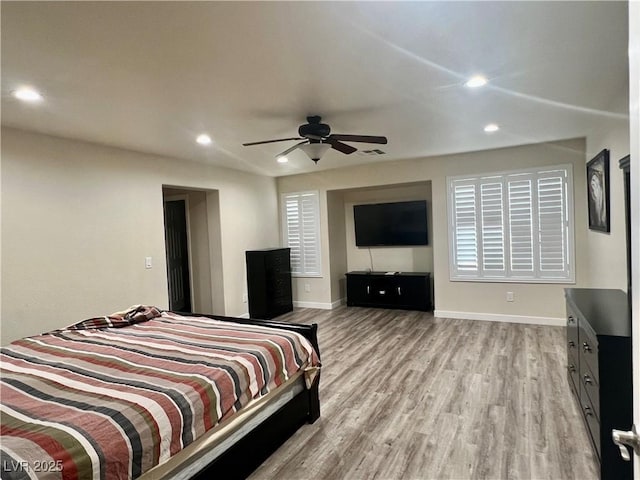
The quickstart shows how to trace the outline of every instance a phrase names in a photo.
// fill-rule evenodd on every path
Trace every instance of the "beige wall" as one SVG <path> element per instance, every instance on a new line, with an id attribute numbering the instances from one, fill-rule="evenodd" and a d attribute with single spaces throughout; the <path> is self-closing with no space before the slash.
<path id="1" fill-rule="evenodd" d="M 211 278 L 224 279 L 224 314 L 242 316 L 248 309 L 241 296 L 246 292 L 244 250 L 276 245 L 279 241 L 276 188 L 274 179 L 196 163 L 182 161 L 16 130 L 2 128 L 2 343 L 24 336 L 60 327 L 91 316 L 107 314 L 138 303 L 154 304 L 162 308 L 167 308 L 166 269 L 164 247 L 162 185 L 219 191 L 219 214 L 220 238 L 212 240 L 219 243 L 222 254 L 221 265 L 216 265 Z M 148 256 L 153 257 L 153 269 L 145 269 L 143 259 Z"/>
<path id="2" fill-rule="evenodd" d="M 212 303 L 224 306 L 224 315 L 243 315 L 248 309 L 241 296 L 246 293 L 244 250 L 280 245 L 277 204 L 279 193 L 301 190 L 320 190 L 322 263 L 323 278 L 294 278 L 294 300 L 304 306 L 330 307 L 344 297 L 344 272 L 363 267 L 350 235 L 348 205 L 369 198 L 363 189 L 372 189 L 381 200 L 402 197 L 408 184 L 418 182 L 431 186 L 430 252 L 418 260 L 416 269 L 433 270 L 436 308 L 440 312 L 480 315 L 561 318 L 564 314 L 563 285 L 450 282 L 448 274 L 448 252 L 445 176 L 566 163 L 574 164 L 576 238 L 588 238 L 576 243 L 577 285 L 625 288 L 625 275 L 622 225 L 613 214 L 611 236 L 587 231 L 584 158 L 606 146 L 612 150 L 612 212 L 621 208 L 621 184 L 616 179 L 618 158 L 626 154 L 624 129 L 614 128 L 588 140 L 589 154 L 582 139 L 439 157 L 376 164 L 375 168 L 360 166 L 273 179 L 215 167 L 4 128 L 2 132 L 2 344 L 19 337 L 59 327 L 90 316 L 108 313 L 141 302 L 167 307 L 162 208 L 162 185 L 207 190 L 210 217 L 210 251 L 221 251 L 221 258 L 211 261 Z M 374 268 L 407 270 L 402 266 L 375 263 Z M 144 269 L 145 256 L 153 256 L 154 268 Z M 506 303 L 506 291 L 514 291 L 515 303 Z M 604 252 L 597 242 L 604 239 L 608 242 Z"/>
<path id="3" fill-rule="evenodd" d="M 575 195 L 575 219 L 577 236 L 586 231 L 585 159 L 585 139 L 570 140 L 438 157 L 379 163 L 374 166 L 358 166 L 301 175 L 277 178 L 279 193 L 307 190 L 319 190 L 324 207 L 321 220 L 323 240 L 329 237 L 326 213 L 326 191 L 378 187 L 417 182 L 431 182 L 432 239 L 434 284 L 436 311 L 450 315 L 457 314 L 471 318 L 498 318 L 502 315 L 540 321 L 561 322 L 565 311 L 563 289 L 567 284 L 532 284 L 453 282 L 449 280 L 449 260 L 446 194 L 446 176 L 508 170 L 547 165 L 572 164 Z M 320 279 L 302 279 L 313 282 L 312 292 L 305 299 L 310 302 L 326 303 L 331 301 L 331 285 L 336 283 L 334 276 L 344 275 L 345 271 L 335 272 L 323 270 L 324 276 Z M 586 285 L 588 278 L 588 257 L 585 243 L 578 241 L 576 245 L 576 280 L 579 285 Z M 330 246 L 323 242 L 323 263 L 328 261 Z M 506 302 L 506 291 L 513 291 L 515 302 Z"/>
<path id="4" fill-rule="evenodd" d="M 348 270 L 346 231 L 346 224 L 344 204 L 344 194 L 340 191 L 331 191 L 327 193 L 328 216 L 328 227 L 330 250 L 330 275 L 331 304 L 334 305 L 341 303 L 346 299 L 346 278 L 340 273 Z"/>
<path id="5" fill-rule="evenodd" d="M 589 261 L 588 278 L 585 285 L 594 288 L 613 288 L 627 290 L 626 241 L 624 191 L 623 176 L 618 161 L 629 154 L 629 124 L 625 121 L 603 121 L 601 127 L 587 137 L 586 163 L 604 148 L 610 150 L 610 233 L 604 233 L 587 229 L 585 236 Z M 628 103 L 627 96 L 624 94 L 624 102 Z"/>

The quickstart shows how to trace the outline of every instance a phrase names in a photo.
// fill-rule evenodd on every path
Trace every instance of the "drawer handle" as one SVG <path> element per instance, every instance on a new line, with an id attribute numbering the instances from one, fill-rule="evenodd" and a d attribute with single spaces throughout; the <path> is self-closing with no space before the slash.
<path id="1" fill-rule="evenodd" d="M 593 416 L 593 413 L 591 407 L 587 405 L 584 405 L 583 407 L 585 414 L 585 415 L 589 416 Z"/>
<path id="2" fill-rule="evenodd" d="M 401 288 L 399 285 L 397 288 L 397 293 L 399 296 L 402 295 Z"/>
<path id="3" fill-rule="evenodd" d="M 593 384 L 591 377 L 587 374 L 585 374 L 584 373 L 583 378 L 585 385 L 589 385 Z"/>
<path id="4" fill-rule="evenodd" d="M 575 346 L 576 346 L 574 341 L 569 341 L 568 344 L 569 348 L 575 348 Z"/>
<path id="5" fill-rule="evenodd" d="M 366 289 L 367 294 L 370 294 L 370 286 L 368 285 L 367 284 Z"/>
<path id="6" fill-rule="evenodd" d="M 592 351 L 592 349 L 588 343 L 587 342 L 583 342 L 583 350 L 586 354 L 587 353 Z"/>
<path id="7" fill-rule="evenodd" d="M 384 295 L 386 294 L 386 290 L 379 290 L 378 293 L 380 295 Z"/>

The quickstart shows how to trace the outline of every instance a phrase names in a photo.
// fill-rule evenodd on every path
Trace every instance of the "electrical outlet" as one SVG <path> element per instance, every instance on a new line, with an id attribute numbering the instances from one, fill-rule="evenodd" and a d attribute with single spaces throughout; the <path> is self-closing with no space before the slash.
<path id="1" fill-rule="evenodd" d="M 308 284 L 304 284 L 304 291 L 306 292 L 310 292 L 311 290 L 310 284 L 306 283 Z"/>
<path id="2" fill-rule="evenodd" d="M 512 292 L 506 292 L 506 301 L 509 302 L 513 302 L 514 300 L 514 293 Z"/>
<path id="3" fill-rule="evenodd" d="M 242 296 L 242 301 L 243 303 L 247 303 L 248 301 L 248 297 L 247 293 L 244 293 Z"/>
<path id="4" fill-rule="evenodd" d="M 145 257 L 145 268 L 147 269 L 151 269 L 152 267 L 152 257 Z"/>

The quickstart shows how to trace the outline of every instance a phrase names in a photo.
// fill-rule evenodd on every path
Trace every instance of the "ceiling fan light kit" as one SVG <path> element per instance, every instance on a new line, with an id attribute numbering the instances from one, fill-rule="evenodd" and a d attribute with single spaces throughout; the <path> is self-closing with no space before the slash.
<path id="1" fill-rule="evenodd" d="M 387 138 L 383 136 L 353 135 L 339 134 L 331 134 L 330 126 L 321 122 L 321 116 L 307 116 L 308 123 L 300 126 L 298 130 L 299 137 L 277 139 L 246 143 L 242 145 L 247 146 L 293 140 L 302 140 L 301 142 L 276 155 L 276 158 L 285 156 L 289 153 L 298 148 L 304 151 L 310 159 L 317 163 L 328 150 L 332 148 L 341 152 L 347 155 L 357 151 L 357 148 L 342 142 L 355 142 L 385 144 L 387 143 Z"/>
<path id="2" fill-rule="evenodd" d="M 331 144 L 327 143 L 307 143 L 298 147 L 305 152 L 310 159 L 316 163 L 320 160 L 325 153 L 331 148 Z"/>

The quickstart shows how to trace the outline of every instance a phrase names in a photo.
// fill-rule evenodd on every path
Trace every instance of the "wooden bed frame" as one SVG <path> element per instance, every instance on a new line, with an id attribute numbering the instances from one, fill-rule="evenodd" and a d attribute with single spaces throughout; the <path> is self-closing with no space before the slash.
<path id="1" fill-rule="evenodd" d="M 247 477 L 259 466 L 305 423 L 314 423 L 320 416 L 319 385 L 319 372 L 311 389 L 303 390 L 287 403 L 246 435 L 212 462 L 192 479 L 205 480 L 222 476 L 226 479 L 243 479 Z M 277 328 L 292 331 L 300 334 L 311 342 L 320 358 L 320 353 L 317 337 L 317 324 L 305 325 L 267 320 L 247 319 L 195 313 L 179 313 L 186 316 L 199 316 L 223 321 Z"/>

